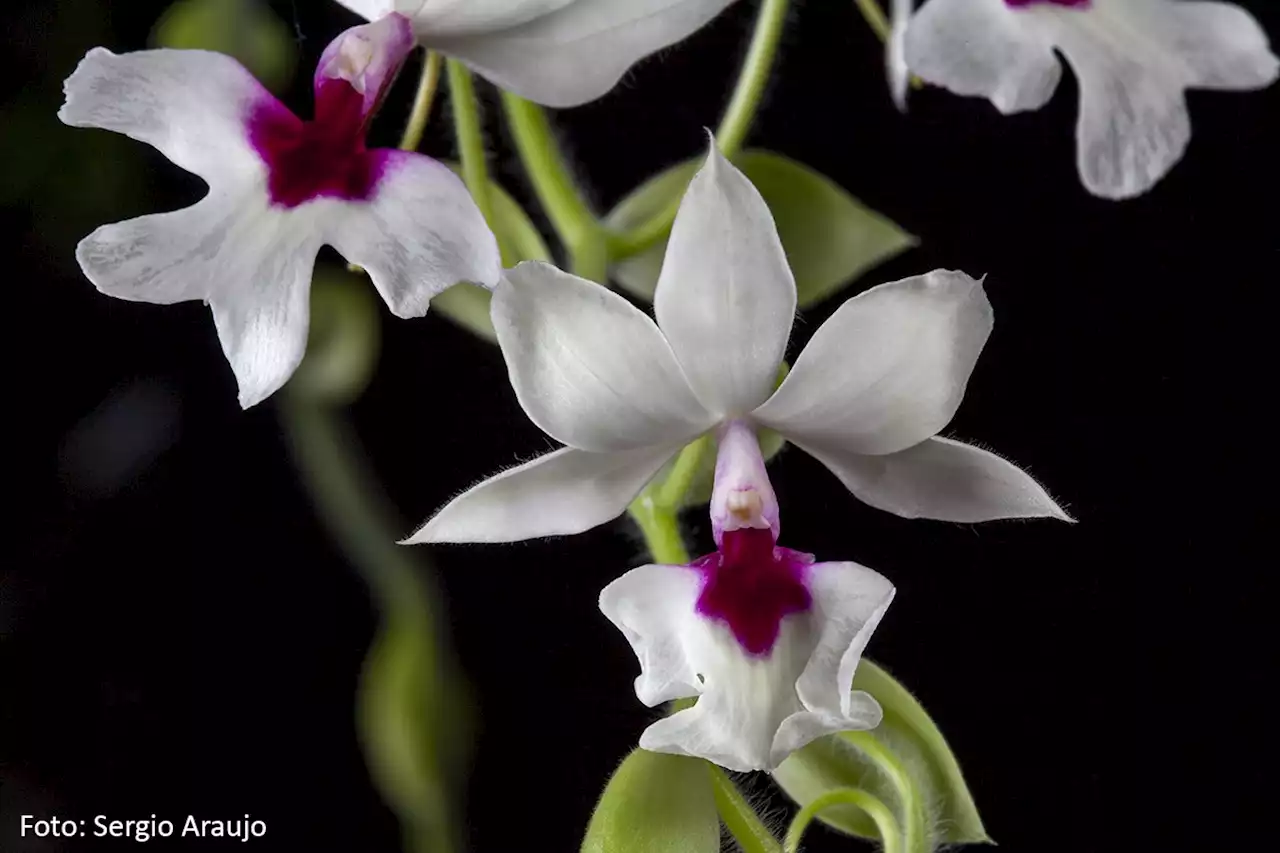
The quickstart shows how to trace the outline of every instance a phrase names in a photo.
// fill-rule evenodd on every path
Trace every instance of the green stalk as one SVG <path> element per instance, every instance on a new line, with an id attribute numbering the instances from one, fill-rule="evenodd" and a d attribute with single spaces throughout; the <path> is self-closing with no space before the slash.
<path id="1" fill-rule="evenodd" d="M 690 562 L 690 556 L 684 544 L 679 528 L 675 511 L 656 503 L 652 495 L 647 492 L 631 504 L 629 513 L 640 529 L 652 559 L 657 563 L 669 565 L 684 565 Z"/>
<path id="2" fill-rule="evenodd" d="M 398 817 L 408 853 L 448 853 L 458 849 L 451 791 L 456 787 L 445 752 L 463 742 L 446 702 L 462 688 L 455 683 L 450 660 L 436 640 L 437 614 L 429 579 L 407 549 L 396 544 L 398 533 L 387 520 L 394 515 L 359 456 L 355 438 L 329 407 L 286 390 L 279 408 L 293 460 L 322 521 L 369 587 L 383 619 L 366 661 L 358 693 L 358 730 L 369 771 L 388 805 Z"/>
<path id="3" fill-rule="evenodd" d="M 470 71 L 458 60 L 448 59 L 446 64 L 452 103 L 456 136 L 463 174 L 463 180 L 490 228 L 494 227 L 493 211 L 489 191 L 489 184 L 484 141 L 473 79 Z"/>
<path id="4" fill-rule="evenodd" d="M 505 90 L 502 96 L 504 107 L 519 155 L 539 200 L 552 225 L 569 254 L 573 271 L 585 278 L 603 283 L 607 272 L 607 259 L 597 218 L 580 193 L 559 148 L 545 112 L 537 105 Z"/>
<path id="5" fill-rule="evenodd" d="M 719 766 L 707 762 L 707 767 L 712 779 L 715 801 L 721 820 L 744 853 L 782 853 L 782 848 L 769 830 L 762 823 L 754 810 L 746 801 L 742 794 Z"/>
<path id="6" fill-rule="evenodd" d="M 875 823 L 880 835 L 884 853 L 904 853 L 904 843 L 897 821 L 892 812 L 880 799 L 865 791 L 850 788 L 832 791 L 818 797 L 812 801 L 796 815 L 789 828 L 784 843 L 784 853 L 798 853 L 802 837 L 809 824 L 826 808 L 836 805 L 852 805 L 864 811 Z"/>
<path id="7" fill-rule="evenodd" d="M 417 151 L 420 146 L 423 134 L 431 112 L 441 75 L 442 56 L 434 51 L 427 51 L 413 106 L 398 148 L 407 151 Z"/>
<path id="8" fill-rule="evenodd" d="M 926 805 L 920 796 L 915 784 L 898 756 L 888 749 L 869 731 L 852 731 L 841 734 L 847 741 L 866 755 L 885 774 L 898 796 L 904 825 L 902 850 L 906 853 L 929 853 L 929 846 Z"/>
<path id="9" fill-rule="evenodd" d="M 764 0 L 757 18 L 754 33 L 730 100 L 716 132 L 717 145 L 724 156 L 731 159 L 739 153 L 757 113 L 766 83 L 772 71 L 788 8 L 788 0 Z M 667 237 L 678 210 L 678 197 L 652 217 L 625 233 L 608 233 L 607 238 L 610 256 L 615 259 L 623 259 L 647 250 Z"/>
<path id="10" fill-rule="evenodd" d="M 877 0 L 855 0 L 855 4 L 861 13 L 866 22 L 882 42 L 887 42 L 891 33 L 891 26 L 885 14 Z"/>

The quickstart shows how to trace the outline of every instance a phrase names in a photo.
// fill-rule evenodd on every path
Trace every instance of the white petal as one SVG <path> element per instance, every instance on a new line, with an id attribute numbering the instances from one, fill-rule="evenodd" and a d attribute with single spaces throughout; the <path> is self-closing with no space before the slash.
<path id="1" fill-rule="evenodd" d="M 723 158 L 712 141 L 707 159 L 688 187 L 672 229 L 654 298 L 656 317 L 700 400 L 718 415 L 732 416 L 748 413 L 766 399 L 773 388 L 790 333 L 796 305 L 796 286 L 770 212 L 757 190 L 743 174 Z"/>
<path id="2" fill-rule="evenodd" d="M 599 605 L 602 612 L 625 636 L 640 662 L 641 672 L 634 683 L 637 697 L 649 707 L 674 699 L 696 696 L 700 693 L 700 682 L 684 651 L 686 639 L 682 633 L 690 627 L 689 615 L 693 613 L 701 587 L 701 578 L 698 572 L 685 566 L 647 565 L 630 571 L 607 586 L 600 595 Z"/>
<path id="3" fill-rule="evenodd" d="M 904 48 L 907 67 L 922 79 L 961 95 L 986 97 L 1004 114 L 1040 108 L 1049 100 L 1061 77 L 1061 66 L 1053 52 L 1053 40 L 1035 9 L 1011 10 L 1003 0 L 928 0 L 912 19 L 906 30 Z"/>
<path id="4" fill-rule="evenodd" d="M 532 101 L 554 107 L 571 107 L 596 99 L 610 90 L 630 66 L 649 54 L 684 39 L 716 16 L 734 0 L 576 0 L 560 8 L 514 27 L 454 36 L 432 32 L 429 23 L 424 23 L 418 34 L 423 44 L 460 59 L 494 83 Z"/>
<path id="5" fill-rule="evenodd" d="M 1267 48 L 1266 36 L 1246 12 L 1228 4 L 1150 0 L 1096 0 L 1087 13 L 1060 12 L 1049 19 L 1055 24 L 1055 40 L 1080 80 L 1081 106 L 1077 131 L 1078 163 L 1083 183 L 1094 194 L 1108 198 L 1128 198 L 1145 192 L 1171 169 L 1183 155 L 1192 132 L 1183 91 L 1192 86 L 1246 90 L 1267 85 L 1276 78 L 1277 61 Z"/>
<path id="6" fill-rule="evenodd" d="M 517 398 L 530 418 L 549 435 L 570 446 L 593 451 L 611 451 L 678 442 L 692 438 L 712 426 L 716 419 L 696 401 L 665 339 L 647 315 L 607 288 L 568 274 L 542 262 L 525 262 L 508 271 L 495 291 L 491 316 Z"/>
<path id="7" fill-rule="evenodd" d="M 366 271 L 394 314 L 400 317 L 421 317 L 427 310 L 430 298 L 462 280 L 493 288 L 501 275 L 501 263 L 496 241 L 464 185 L 450 169 L 426 157 L 408 152 L 383 151 L 384 170 L 375 196 L 368 202 L 342 204 L 342 215 L 329 226 L 328 242 Z"/>
<path id="8" fill-rule="evenodd" d="M 428 0 L 414 17 L 415 25 L 425 39 L 466 35 L 480 35 L 510 29 L 551 13 L 571 4 L 577 0 Z"/>
<path id="9" fill-rule="evenodd" d="M 803 709 L 796 693 L 796 679 L 803 670 L 816 641 L 814 621 L 802 615 L 790 615 L 783 620 L 777 642 L 768 658 L 748 657 L 726 626 L 706 620 L 689 611 L 680 635 L 690 667 L 702 677 L 701 693 L 695 705 L 651 724 L 640 737 L 640 746 L 649 750 L 701 757 L 734 771 L 768 770 L 776 766 L 772 754 L 776 736 L 784 720 Z"/>
<path id="10" fill-rule="evenodd" d="M 906 518 L 926 518 L 965 523 L 1007 518 L 1052 517 L 1067 521 L 1072 520 L 1034 479 L 1013 464 L 988 451 L 950 439 L 934 437 L 908 449 L 890 455 L 864 456 L 797 444 L 829 468 L 855 496 L 870 505 Z"/>
<path id="11" fill-rule="evenodd" d="M 1142 0 L 1120 3 L 1115 0 L 1100 0 L 1100 7 L 1130 16 L 1131 24 L 1186 69 L 1189 87 L 1234 90 L 1262 89 L 1275 81 L 1280 70 L 1280 62 L 1269 46 L 1267 35 L 1250 13 L 1237 5 L 1221 2 Z"/>
<path id="12" fill-rule="evenodd" d="M 705 758 L 727 768 L 741 771 L 773 769 L 793 751 L 814 739 L 833 732 L 873 728 L 881 717 L 879 705 L 864 693 L 851 693 L 852 677 L 866 643 L 893 597 L 893 586 L 879 574 L 852 563 L 812 565 L 806 577 L 814 601 L 810 612 L 783 617 L 777 641 L 767 656 L 748 655 L 726 626 L 696 613 L 704 579 L 698 570 L 682 566 L 648 565 L 632 571 L 610 584 L 601 595 L 601 609 L 626 636 L 642 666 L 635 684 L 638 697 L 649 706 L 673 699 L 698 696 L 696 705 L 650 725 L 639 742 L 646 749 Z"/>
<path id="13" fill-rule="evenodd" d="M 612 453 L 591 453 L 566 447 L 507 470 L 480 483 L 455 498 L 405 541 L 404 545 L 437 542 L 506 542 L 583 532 L 619 516 L 653 476 L 680 449 L 679 445 Z"/>
<path id="14" fill-rule="evenodd" d="M 953 417 L 980 352 L 992 328 L 992 312 L 980 282 L 961 272 L 940 271 L 878 286 L 847 301 L 817 331 L 774 396 L 756 411 L 752 418 L 800 444 L 833 453 L 888 454 L 916 444 L 942 429 Z"/>
<path id="15" fill-rule="evenodd" d="M 576 0 L 337 0 L 344 6 L 372 21 L 396 11 L 413 19 L 416 29 L 426 38 L 475 34 L 511 28 L 554 11 Z"/>
<path id="16" fill-rule="evenodd" d="M 100 227 L 78 244 L 76 255 L 85 274 L 104 293 L 126 299 L 163 303 L 202 298 L 211 304 L 220 343 L 238 381 L 240 402 L 246 409 L 271 395 L 287 381 L 305 353 L 309 313 L 309 283 L 320 243 L 326 206 L 320 203 L 290 212 L 270 207 L 265 194 L 256 190 L 234 194 L 215 191 L 192 207 L 172 213 L 153 215 Z"/>
<path id="17" fill-rule="evenodd" d="M 90 50 L 64 85 L 66 100 L 59 113 L 60 120 L 72 126 L 100 128 L 119 132 L 158 148 L 172 162 L 214 184 L 228 178 L 251 178 L 265 171 L 248 138 L 245 121 L 254 109 L 264 104 L 279 104 L 237 61 L 218 53 L 195 50 L 146 50 L 118 56 L 101 47 Z"/>
<path id="18" fill-rule="evenodd" d="M 773 766 L 779 764 L 792 752 L 819 737 L 839 731 L 874 728 L 880 723 L 881 709 L 872 697 L 862 692 L 851 692 L 855 671 L 868 642 L 894 597 L 894 587 L 885 577 L 856 563 L 817 563 L 809 568 L 807 582 L 813 601 L 813 617 L 821 626 L 817 645 L 795 686 L 805 709 L 786 719 L 777 733 L 771 759 Z"/>
<path id="19" fill-rule="evenodd" d="M 148 215 L 100 227 L 79 243 L 75 254 L 85 275 L 104 294 L 123 299 L 161 304 L 208 298 L 217 288 L 221 269 L 209 259 L 221 257 L 226 232 L 244 207 L 243 197 L 222 193 L 211 193 L 194 205 L 174 212 Z"/>

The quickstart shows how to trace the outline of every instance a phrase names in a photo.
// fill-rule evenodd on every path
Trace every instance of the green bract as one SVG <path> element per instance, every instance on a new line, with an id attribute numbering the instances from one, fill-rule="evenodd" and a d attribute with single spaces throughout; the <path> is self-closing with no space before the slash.
<path id="1" fill-rule="evenodd" d="M 552 261 L 551 255 L 540 234 L 518 202 L 495 182 L 489 181 L 489 194 L 493 219 L 491 225 L 504 252 L 513 256 L 508 266 L 522 260 Z M 492 293 L 482 288 L 461 283 L 432 298 L 431 308 L 481 338 L 496 343 L 496 336 L 491 322 L 489 308 Z M 450 168 L 461 175 L 461 167 L 455 163 L 446 163 Z"/>
<path id="2" fill-rule="evenodd" d="M 637 749 L 623 761 L 610 780 L 591 818 L 581 849 L 583 853 L 717 853 L 720 849 L 720 831 L 711 778 L 706 763 L 697 759 Z"/>
<path id="3" fill-rule="evenodd" d="M 266 86 L 275 92 L 285 88 L 291 81 L 297 58 L 296 43 L 287 26 L 263 3 L 253 0 L 180 0 L 169 7 L 153 29 L 151 39 L 157 47 L 212 50 L 226 54 L 238 60 Z"/>
<path id="4" fill-rule="evenodd" d="M 873 737 L 906 768 L 918 799 L 929 806 L 929 850 L 945 844 L 990 842 L 956 760 L 938 728 L 913 696 L 884 670 L 865 658 L 858 666 L 852 687 L 868 692 L 883 706 L 884 720 L 875 731 L 854 734 Z M 791 798 L 804 805 L 831 791 L 843 788 L 864 789 L 887 803 L 899 805 L 901 798 L 876 765 L 843 734 L 821 739 L 796 752 L 773 773 L 776 780 Z M 817 819 L 838 830 L 866 838 L 878 839 L 877 828 L 865 812 L 851 805 L 836 805 L 822 811 Z"/>
<path id="5" fill-rule="evenodd" d="M 874 266 L 916 244 L 917 240 L 886 218 L 869 209 L 823 175 L 795 161 L 767 151 L 751 150 L 734 157 L 733 161 L 754 184 L 770 208 L 796 282 L 800 308 L 822 301 Z M 701 162 L 700 158 L 676 165 L 651 178 L 619 203 L 605 218 L 606 226 L 618 231 L 628 230 L 669 206 L 683 192 Z M 665 240 L 613 266 L 612 277 L 632 294 L 652 300 L 666 247 Z"/>

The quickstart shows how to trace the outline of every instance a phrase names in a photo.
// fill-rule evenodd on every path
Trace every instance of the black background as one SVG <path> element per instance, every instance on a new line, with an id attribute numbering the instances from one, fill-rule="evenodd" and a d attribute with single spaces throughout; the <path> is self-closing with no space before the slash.
<path id="1" fill-rule="evenodd" d="M 921 238 L 921 246 L 870 273 L 849 291 L 942 266 L 985 275 L 998 322 L 950 433 L 996 449 L 1033 471 L 1080 521 L 966 525 L 901 520 L 861 505 L 815 462 L 791 449 L 773 467 L 789 546 L 878 568 L 900 591 L 870 650 L 921 698 L 953 744 L 992 836 L 1008 851 L 1257 849 L 1273 832 L 1274 775 L 1263 751 L 1275 713 L 1265 696 L 1274 672 L 1272 557 L 1256 543 L 1273 522 L 1272 395 L 1280 93 L 1190 93 L 1195 135 L 1187 158 L 1151 194 L 1124 204 L 1090 198 L 1074 168 L 1075 85 L 1069 74 L 1048 109 L 1006 119 L 984 102 L 919 91 L 902 117 L 885 95 L 879 45 L 849 2 L 809 2 L 792 10 L 775 79 L 751 140 L 815 167 Z M 49 215 L 28 197 L 3 207 L 7 514 L 0 619 L 0 850 L 97 849 L 93 839 L 41 844 L 17 838 L 17 814 L 258 817 L 271 829 L 255 850 L 397 850 L 397 825 L 370 785 L 355 738 L 351 695 L 375 621 L 364 587 L 317 521 L 288 461 L 272 402 L 241 413 L 205 307 L 136 305 L 101 297 L 73 266 L 73 242 L 97 224 L 194 201 L 200 185 L 148 150 L 141 196 L 122 193 L 93 219 L 73 205 Z M 653 715 L 631 693 L 636 661 L 594 604 L 600 587 L 643 558 L 637 538 L 621 521 L 579 537 L 509 546 L 438 548 L 428 556 L 448 596 L 455 645 L 481 710 L 466 826 L 472 850 L 575 850 L 601 785 Z M 438 318 L 397 322 L 384 312 L 381 370 L 350 414 L 408 530 L 471 481 L 549 446 L 516 406 L 498 352 Z M 607 98 L 555 118 L 602 208 L 656 169 L 697 153 L 730 88 L 758 4 L 746 1 L 677 48 L 642 63 Z M 94 42 L 119 50 L 140 48 L 163 3 L 135 0 L 107 5 L 95 37 L 48 43 L 70 5 L 16 3 L 3 70 L 6 93 L 48 100 L 48 125 L 32 135 L 40 175 L 107 187 L 115 156 L 140 156 L 96 133 L 56 125 L 57 83 Z M 303 39 L 304 58 L 289 103 L 305 115 L 311 64 L 327 41 L 355 19 L 333 3 L 274 3 Z M 507 186 L 529 199 L 486 84 L 495 168 Z M 393 142 L 412 87 L 405 79 L 375 129 L 375 141 Z M 66 133 L 103 139 L 92 158 L 68 162 L 59 141 Z M 805 314 L 792 342 L 792 357 L 838 300 Z M 425 151 L 450 154 L 445 112 L 437 112 Z M 1280 33 L 1280 8 L 1246 3 L 1274 38 Z M 813 850 L 857 848 L 815 829 Z M 112 479 L 108 460 L 141 457 L 145 463 Z M 703 518 L 688 520 L 705 548 Z M 93 418 L 112 399 L 117 415 Z"/>

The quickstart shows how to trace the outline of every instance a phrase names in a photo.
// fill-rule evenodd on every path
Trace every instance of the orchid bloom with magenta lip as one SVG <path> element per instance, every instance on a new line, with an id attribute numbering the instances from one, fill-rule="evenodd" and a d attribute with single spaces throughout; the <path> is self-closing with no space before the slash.
<path id="1" fill-rule="evenodd" d="M 611 290 L 535 261 L 508 270 L 494 292 L 491 316 L 517 398 L 533 423 L 566 446 L 485 480 L 448 503 L 406 542 L 499 542 L 582 532 L 617 517 L 665 464 L 691 440 L 735 420 L 774 430 L 824 464 L 862 501 L 902 516 L 970 522 L 1000 518 L 1066 515 L 1033 479 L 998 455 L 935 435 L 952 419 L 992 323 L 991 310 L 979 282 L 961 273 L 940 271 L 879 286 L 849 300 L 817 331 L 776 392 L 774 388 L 792 326 L 798 294 L 770 212 L 755 187 L 712 146 L 706 163 L 690 183 L 675 220 L 655 295 L 656 322 Z"/>
<path id="2" fill-rule="evenodd" d="M 869 639 L 893 598 L 895 588 L 881 575 L 855 563 L 816 563 L 813 556 L 777 546 L 779 512 L 755 435 L 745 422 L 733 419 L 720 427 L 711 516 L 717 551 L 686 566 L 648 565 L 632 570 L 603 589 L 600 609 L 624 634 L 642 664 L 635 686 L 638 698 L 649 707 L 676 699 L 698 697 L 697 704 L 651 724 L 640 737 L 641 748 L 699 757 L 736 771 L 773 770 L 791 753 L 819 737 L 839 731 L 872 729 L 879 724 L 882 709 L 868 693 L 851 690 L 856 667 Z"/>
<path id="3" fill-rule="evenodd" d="M 94 47 L 64 84 L 66 100 L 58 116 L 69 125 L 113 130 L 149 144 L 208 184 L 208 194 L 192 207 L 103 226 L 79 243 L 76 256 L 86 276 L 104 293 L 124 299 L 166 304 L 201 299 L 210 304 L 221 345 L 238 381 L 240 404 L 247 408 L 268 397 L 288 380 L 305 353 L 308 329 L 310 278 L 321 244 L 332 245 L 350 261 L 363 267 L 394 314 L 401 317 L 423 316 L 433 295 L 462 280 L 493 287 L 502 272 L 496 242 L 462 182 L 445 166 L 414 152 L 365 148 L 366 127 L 414 42 L 407 18 L 395 15 L 344 32 L 323 52 L 314 78 L 315 119 L 302 122 L 234 60 L 221 54 L 195 50 L 150 50 L 120 55 Z"/>
<path id="4" fill-rule="evenodd" d="M 372 21 L 393 11 L 409 16 L 419 43 L 461 61 L 501 87 L 537 103 L 553 107 L 571 107 L 599 98 L 610 90 L 633 64 L 646 56 L 686 38 L 717 15 L 735 0 L 338 0 L 341 4 Z"/>
<path id="5" fill-rule="evenodd" d="M 1077 163 L 1082 182 L 1095 195 L 1119 200 L 1146 192 L 1178 162 L 1190 141 L 1191 127 L 1184 92 L 1190 88 L 1249 90 L 1264 88 L 1276 80 L 1280 63 L 1269 48 L 1267 36 L 1249 13 L 1234 4 L 1196 0 L 929 0 L 906 26 L 904 40 L 905 65 L 920 78 L 962 95 L 985 96 L 1004 114 L 1040 108 L 1048 102 L 1061 78 L 1061 65 L 1053 51 L 1061 51 L 1079 80 L 1080 106 L 1077 128 Z"/>

